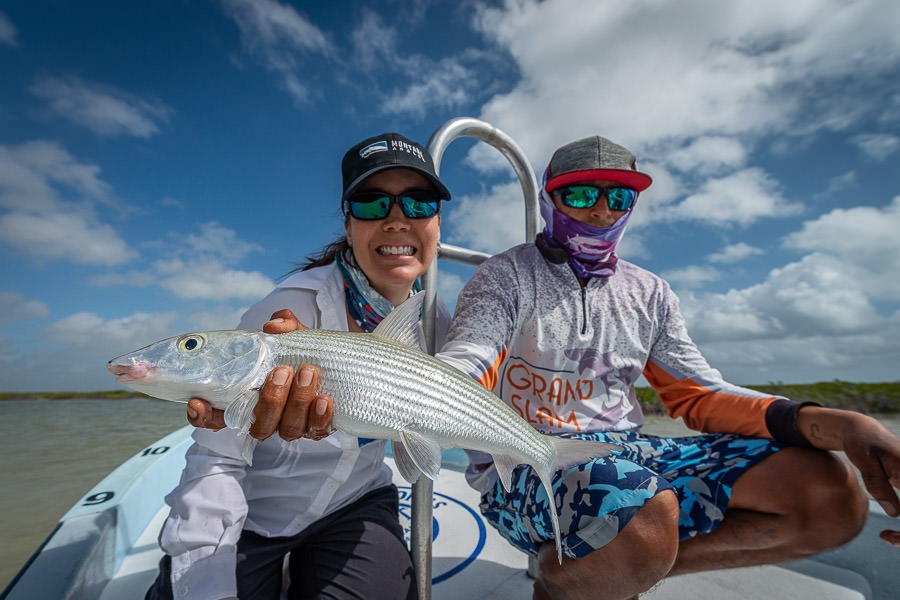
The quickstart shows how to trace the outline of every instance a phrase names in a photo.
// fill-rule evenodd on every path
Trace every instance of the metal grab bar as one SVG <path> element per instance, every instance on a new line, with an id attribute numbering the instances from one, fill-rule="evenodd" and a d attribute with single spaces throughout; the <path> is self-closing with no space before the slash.
<path id="1" fill-rule="evenodd" d="M 440 166 L 443 153 L 450 142 L 459 137 L 474 137 L 498 149 L 509 161 L 518 177 L 524 194 L 526 240 L 531 241 L 537 235 L 539 186 L 533 170 L 524 153 L 510 136 L 488 123 L 474 118 L 462 117 L 448 120 L 431 137 L 426 147 L 433 158 L 436 172 L 440 174 Z M 421 475 L 412 487 L 411 511 L 411 553 L 415 570 L 419 600 L 431 600 L 432 561 L 433 481 Z M 447 244 L 440 244 L 438 254 L 424 275 L 425 296 L 423 314 L 423 325 L 429 353 L 434 354 L 436 350 L 435 314 L 437 290 L 437 258 L 473 265 L 479 264 L 491 256 L 486 253 Z"/>

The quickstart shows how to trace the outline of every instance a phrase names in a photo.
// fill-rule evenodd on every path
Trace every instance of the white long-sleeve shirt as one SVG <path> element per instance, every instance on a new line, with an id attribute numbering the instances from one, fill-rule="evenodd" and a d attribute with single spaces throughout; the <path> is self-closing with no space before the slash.
<path id="1" fill-rule="evenodd" d="M 172 586 L 175 599 L 216 599 L 236 597 L 236 548 L 243 528 L 267 537 L 293 536 L 323 517 L 357 500 L 370 491 L 391 484 L 391 473 L 383 462 L 386 442 L 380 439 L 363 444 L 357 437 L 338 432 L 320 441 L 303 439 L 285 443 L 277 434 L 258 444 L 254 453 L 252 467 L 248 467 L 241 457 L 242 440 L 232 428 L 217 431 L 198 429 L 193 433 L 194 443 L 186 454 L 186 465 L 179 485 L 165 499 L 171 510 L 159 537 L 160 546 L 172 559 Z M 293 274 L 242 316 L 239 329 L 260 329 L 276 310 L 289 308 L 307 327 L 343 331 L 348 330 L 343 279 L 335 264 Z M 438 302 L 437 325 L 439 342 L 444 339 L 449 320 L 447 309 Z"/>

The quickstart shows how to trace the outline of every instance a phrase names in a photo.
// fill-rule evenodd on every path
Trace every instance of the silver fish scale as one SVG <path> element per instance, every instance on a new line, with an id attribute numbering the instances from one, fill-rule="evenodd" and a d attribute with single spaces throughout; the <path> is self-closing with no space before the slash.
<path id="1" fill-rule="evenodd" d="M 320 391 L 332 397 L 335 403 L 334 426 L 359 436 L 397 439 L 396 431 L 412 426 L 445 447 L 458 447 L 514 456 L 524 456 L 543 464 L 551 465 L 555 452 L 550 443 L 494 395 L 467 375 L 435 358 L 397 342 L 369 334 L 308 329 L 277 335 L 276 363 L 289 365 L 314 364 L 320 368 Z"/>

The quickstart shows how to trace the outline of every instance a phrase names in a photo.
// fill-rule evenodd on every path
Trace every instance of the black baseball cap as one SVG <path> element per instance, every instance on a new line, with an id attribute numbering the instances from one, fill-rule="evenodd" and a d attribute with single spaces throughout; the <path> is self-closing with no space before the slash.
<path id="1" fill-rule="evenodd" d="M 449 191 L 436 174 L 432 157 L 424 147 L 397 133 L 383 133 L 360 142 L 348 150 L 342 160 L 343 191 L 342 202 L 352 195 L 363 181 L 369 177 L 382 171 L 395 168 L 404 168 L 418 172 L 430 182 L 442 199 L 447 200 L 451 198 Z"/>

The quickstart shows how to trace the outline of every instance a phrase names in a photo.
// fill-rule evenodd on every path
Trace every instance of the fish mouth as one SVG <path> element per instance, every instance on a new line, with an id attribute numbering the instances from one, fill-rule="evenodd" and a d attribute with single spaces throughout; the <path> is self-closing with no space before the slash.
<path id="1" fill-rule="evenodd" d="M 385 245 L 381 245 L 376 248 L 376 252 L 380 255 L 385 256 L 414 256 L 418 251 L 416 247 L 412 245 L 396 244 Z"/>
<path id="2" fill-rule="evenodd" d="M 107 365 L 107 369 L 114 375 L 118 375 L 116 381 L 119 383 L 126 383 L 130 381 L 134 381 L 146 379 L 152 369 L 147 363 L 138 363 L 127 365 L 110 361 Z"/>

